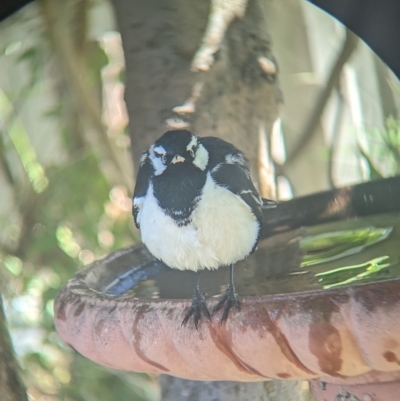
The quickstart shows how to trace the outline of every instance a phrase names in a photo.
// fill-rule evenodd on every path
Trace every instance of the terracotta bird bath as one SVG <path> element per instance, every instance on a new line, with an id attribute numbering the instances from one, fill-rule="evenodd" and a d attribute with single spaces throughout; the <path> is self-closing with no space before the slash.
<path id="1" fill-rule="evenodd" d="M 273 379 L 310 381 L 313 394 L 320 400 L 399 401 L 400 394 L 400 176 L 304 197 L 281 203 L 276 209 L 265 211 L 266 228 L 258 249 L 249 259 L 237 265 L 235 281 L 241 304 L 241 310 L 232 309 L 226 323 L 221 324 L 219 313 L 209 322 L 203 319 L 197 331 L 191 319 L 185 327 L 180 324 L 190 303 L 195 273 L 172 270 L 153 258 L 142 244 L 118 251 L 79 270 L 61 291 L 55 303 L 55 325 L 61 338 L 80 353 L 96 362 L 113 368 L 138 372 L 161 373 L 194 380 L 263 381 Z M 215 271 L 201 272 L 200 288 L 208 293 L 207 305 L 211 310 L 228 281 L 228 270 L 224 268 Z"/>

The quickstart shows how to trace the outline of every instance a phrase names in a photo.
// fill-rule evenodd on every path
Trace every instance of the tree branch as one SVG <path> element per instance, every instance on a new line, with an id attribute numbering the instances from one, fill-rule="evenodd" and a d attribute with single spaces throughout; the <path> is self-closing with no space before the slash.
<path id="1" fill-rule="evenodd" d="M 44 20 L 50 33 L 59 62 L 70 85 L 71 89 L 71 93 L 78 110 L 84 110 L 86 116 L 97 134 L 98 138 L 95 145 L 99 147 L 104 155 L 107 155 L 112 162 L 116 171 L 115 176 L 120 177 L 127 188 L 131 188 L 132 181 L 129 169 L 123 165 L 121 156 L 107 134 L 107 130 L 102 121 L 100 110 L 100 105 L 96 104 L 94 95 L 87 84 L 88 72 L 85 64 L 84 55 L 74 49 L 69 33 L 64 30 L 58 12 L 59 8 L 55 2 L 51 0 L 42 0 L 40 3 L 42 7 Z"/>
<path id="2" fill-rule="evenodd" d="M 331 70 L 327 83 L 325 87 L 317 98 L 314 108 L 299 135 L 297 146 L 294 146 L 292 151 L 288 155 L 286 164 L 292 163 L 301 153 L 312 137 L 321 117 L 331 93 L 334 87 L 338 84 L 342 69 L 353 53 L 358 43 L 358 37 L 348 30 L 346 30 L 346 39 L 339 55 Z"/>

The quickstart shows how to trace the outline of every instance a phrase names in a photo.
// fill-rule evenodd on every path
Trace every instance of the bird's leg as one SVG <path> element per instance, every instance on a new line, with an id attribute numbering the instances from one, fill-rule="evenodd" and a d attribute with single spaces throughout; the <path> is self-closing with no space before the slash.
<path id="1" fill-rule="evenodd" d="M 240 310 L 240 306 L 239 302 L 238 297 L 235 291 L 234 280 L 234 264 L 230 264 L 230 282 L 228 287 L 225 293 L 218 302 L 213 309 L 212 314 L 214 314 L 218 311 L 224 306 L 223 313 L 221 319 L 221 323 L 227 320 L 231 306 L 235 306 L 236 309 Z"/>
<path id="2" fill-rule="evenodd" d="M 192 303 L 190 308 L 186 314 L 182 322 L 182 325 L 185 325 L 191 316 L 193 315 L 194 323 L 197 330 L 198 326 L 202 313 L 206 318 L 207 320 L 211 320 L 210 314 L 206 306 L 205 301 L 207 294 L 205 293 L 201 294 L 199 286 L 199 270 L 196 273 L 196 282 L 195 287 L 193 292 Z"/>

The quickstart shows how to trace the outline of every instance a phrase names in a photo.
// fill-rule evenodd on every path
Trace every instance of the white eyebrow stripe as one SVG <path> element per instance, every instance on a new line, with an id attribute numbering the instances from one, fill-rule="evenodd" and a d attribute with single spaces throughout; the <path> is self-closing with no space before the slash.
<path id="1" fill-rule="evenodd" d="M 191 140 L 185 149 L 189 151 L 191 149 L 195 146 L 197 145 L 198 141 L 196 136 L 192 136 Z"/>
<path id="2" fill-rule="evenodd" d="M 155 146 L 157 147 L 153 147 L 153 152 L 157 153 L 158 154 L 164 155 L 166 154 L 166 150 L 161 146 Z"/>
<path id="3" fill-rule="evenodd" d="M 154 169 L 154 173 L 156 176 L 162 174 L 165 169 L 166 169 L 166 165 L 164 165 L 160 157 L 160 152 L 157 156 L 154 151 L 154 145 L 152 145 L 149 150 L 149 158 Z M 162 155 L 166 154 L 165 150 L 165 149 L 161 147 L 155 147 L 164 151 L 165 153 L 162 153 Z"/>

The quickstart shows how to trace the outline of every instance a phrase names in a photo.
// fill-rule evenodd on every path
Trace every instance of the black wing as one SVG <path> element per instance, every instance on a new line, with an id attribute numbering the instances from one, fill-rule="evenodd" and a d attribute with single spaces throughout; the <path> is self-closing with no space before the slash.
<path id="1" fill-rule="evenodd" d="M 250 208 L 252 212 L 259 222 L 261 227 L 263 219 L 263 216 L 261 208 L 263 203 L 261 198 L 250 176 L 248 169 L 240 164 L 232 163 L 223 163 L 218 165 L 211 172 L 211 176 L 218 185 L 224 187 L 243 200 Z"/>
<path id="2" fill-rule="evenodd" d="M 241 164 L 248 169 L 248 161 L 241 151 L 232 144 L 221 139 L 216 137 L 199 137 L 200 142 L 206 149 L 208 151 L 209 157 L 207 168 L 210 171 L 219 164 L 224 163 L 227 155 L 237 156 L 236 157 L 241 160 Z"/>
<path id="3" fill-rule="evenodd" d="M 250 253 L 254 252 L 257 246 L 258 242 L 263 230 L 263 211 L 262 213 L 263 200 L 260 196 L 251 178 L 248 167 L 241 164 L 233 163 L 223 163 L 218 165 L 211 171 L 211 175 L 217 184 L 226 188 L 247 204 L 259 223 L 259 230 L 257 239 Z"/>
<path id="4" fill-rule="evenodd" d="M 276 201 L 268 199 L 262 198 L 263 205 L 262 203 L 263 209 L 269 209 L 276 208 L 278 204 Z"/>
<path id="5" fill-rule="evenodd" d="M 139 213 L 141 209 L 141 205 L 142 201 L 146 195 L 148 190 L 151 178 L 154 176 L 154 168 L 150 160 L 148 152 L 144 152 L 142 156 L 140 165 L 136 180 L 136 183 L 133 196 L 132 214 L 133 214 L 135 224 L 137 228 L 140 228 L 139 219 Z"/>
<path id="6" fill-rule="evenodd" d="M 226 188 L 234 194 L 242 199 L 250 208 L 252 212 L 260 223 L 261 227 L 263 218 L 261 207 L 263 203 L 261 198 L 251 178 L 249 167 L 249 162 L 242 152 L 230 143 L 216 137 L 200 137 L 200 141 L 209 153 L 209 159 L 207 169 L 211 174 L 214 180 L 217 184 Z"/>
<path id="7" fill-rule="evenodd" d="M 261 234 L 263 223 L 263 214 L 262 209 L 268 209 L 276 207 L 277 203 L 274 201 L 261 198 L 251 178 L 249 167 L 249 162 L 242 152 L 233 145 L 219 138 L 213 137 L 199 137 L 200 141 L 209 153 L 209 159 L 207 169 L 217 184 L 226 188 L 247 204 L 258 221 L 260 225 L 259 238 Z M 254 251 L 259 239 L 257 240 L 252 251 Z"/>

